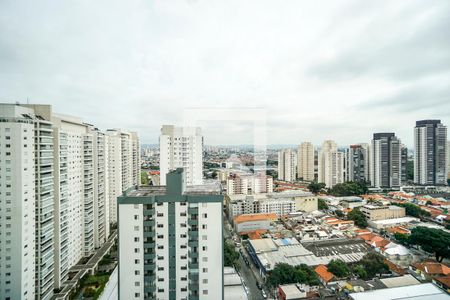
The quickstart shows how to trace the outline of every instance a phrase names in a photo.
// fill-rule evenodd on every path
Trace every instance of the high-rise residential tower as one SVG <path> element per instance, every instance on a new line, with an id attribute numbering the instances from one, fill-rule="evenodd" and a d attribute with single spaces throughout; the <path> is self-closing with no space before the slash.
<path id="1" fill-rule="evenodd" d="M 374 133 L 370 151 L 371 152 L 370 165 L 370 180 L 372 186 L 380 188 L 397 188 L 401 186 L 401 143 L 394 133 Z"/>
<path id="2" fill-rule="evenodd" d="M 369 182 L 369 145 L 365 143 L 360 143 L 362 144 L 357 144 L 351 145 L 346 152 L 347 153 L 346 166 L 347 181 L 364 182 Z"/>
<path id="3" fill-rule="evenodd" d="M 402 185 L 406 185 L 408 180 L 408 169 L 407 171 L 408 165 L 408 147 L 407 149 L 406 145 L 402 144 L 401 147 L 401 183 Z"/>
<path id="4" fill-rule="evenodd" d="M 1 104 L 0 109 L 0 195 L 0 299 L 25 299 L 34 300 L 36 291 L 36 272 L 40 267 L 39 261 L 36 260 L 36 239 L 35 221 L 36 207 L 48 206 L 48 202 L 54 203 L 51 196 L 52 190 L 52 184 L 53 168 L 48 166 L 46 161 L 35 165 L 35 125 L 38 129 L 40 121 L 34 114 L 32 109 L 19 106 Z M 50 180 L 50 184 L 43 186 L 48 189 L 50 195 L 41 196 L 35 189 L 35 183 L 39 172 L 46 181 Z M 42 137 L 42 143 L 49 145 L 48 150 L 51 158 L 53 149 L 50 130 L 50 136 Z M 52 208 L 50 208 L 50 245 L 52 246 L 53 225 L 51 220 Z M 40 173 L 42 169 L 47 169 L 47 174 Z M 52 268 L 50 273 L 44 273 L 52 277 Z M 52 252 L 50 252 L 50 260 L 53 260 Z"/>
<path id="5" fill-rule="evenodd" d="M 203 138 L 200 127 L 177 127 L 173 125 L 163 125 L 161 129 L 160 141 L 160 175 L 161 185 L 166 185 L 166 177 L 165 175 L 171 171 L 181 167 L 185 169 L 186 181 L 187 185 L 197 185 L 202 183 L 203 179 Z"/>
<path id="6" fill-rule="evenodd" d="M 447 164 L 447 179 L 450 179 L 450 141 L 447 141 L 447 154 L 446 158 Z"/>
<path id="7" fill-rule="evenodd" d="M 108 190 L 108 197 L 107 204 L 108 208 L 107 219 L 109 219 L 109 223 L 117 223 L 117 197 L 122 194 L 122 192 L 140 183 L 140 162 L 139 160 L 140 146 L 138 137 L 136 133 L 120 129 L 108 129 L 106 132 L 107 158 Z"/>
<path id="8" fill-rule="evenodd" d="M 422 185 L 446 185 L 447 183 L 446 165 L 447 131 L 447 127 L 442 124 L 440 120 L 423 120 L 417 121 L 414 130 L 415 151 L 414 156 L 414 183 Z"/>
<path id="9" fill-rule="evenodd" d="M 278 178 L 279 180 L 288 181 L 295 181 L 296 177 L 297 163 L 297 152 L 291 149 L 283 149 L 285 150 L 280 150 L 278 153 Z"/>
<path id="10" fill-rule="evenodd" d="M 119 232 L 119 299 L 223 299 L 223 262 L 222 209 L 223 197 L 218 184 L 188 186 L 183 167 L 166 173 L 167 186 L 142 187 L 128 191 L 118 198 Z"/>
<path id="11" fill-rule="evenodd" d="M 343 183 L 345 181 L 344 174 L 344 167 L 345 153 L 337 150 L 337 145 L 334 141 L 326 140 L 322 145 L 318 155 L 318 182 L 325 183 L 328 188 L 330 188 L 339 183 Z"/>
<path id="12" fill-rule="evenodd" d="M 303 180 L 310 181 L 314 181 L 314 147 L 312 143 L 308 142 L 304 142 L 299 145 L 298 150 L 298 178 Z"/>
<path id="13" fill-rule="evenodd" d="M 96 248 L 101 247 L 109 235 L 108 205 L 107 141 L 104 133 L 75 117 L 53 113 L 51 105 L 0 104 L 0 141 L 4 135 L 5 143 L 0 142 L 0 148 L 5 147 L 0 156 L 0 255 L 0 299 L 51 299 L 54 289 L 59 289 L 68 278 L 70 268 L 82 258 L 92 255 Z"/>

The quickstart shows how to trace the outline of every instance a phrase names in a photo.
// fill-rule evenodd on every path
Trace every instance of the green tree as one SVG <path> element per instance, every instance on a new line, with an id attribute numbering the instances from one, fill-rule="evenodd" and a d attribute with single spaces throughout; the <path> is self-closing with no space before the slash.
<path id="1" fill-rule="evenodd" d="M 224 265 L 227 266 L 232 266 L 236 267 L 238 265 L 237 262 L 239 258 L 239 254 L 235 249 L 234 245 L 233 244 L 226 241 L 224 241 Z"/>
<path id="2" fill-rule="evenodd" d="M 365 279 L 370 279 L 374 277 L 379 274 L 383 274 L 389 271 L 389 270 L 388 266 L 384 263 L 384 257 L 381 255 L 377 253 L 373 252 L 369 252 L 369 253 L 365 255 L 361 261 L 359 263 L 365 271 L 367 275 Z"/>
<path id="3" fill-rule="evenodd" d="M 328 208 L 328 206 L 326 202 L 322 199 L 318 199 L 318 209 L 321 210 L 327 210 Z"/>
<path id="4" fill-rule="evenodd" d="M 418 245 L 425 251 L 430 253 L 434 253 L 435 257 L 438 262 L 442 262 L 443 258 L 450 259 L 450 233 L 440 229 L 429 228 L 420 226 L 412 229 L 409 239 L 409 243 L 414 245 Z"/>
<path id="5" fill-rule="evenodd" d="M 308 266 L 304 264 L 299 265 L 295 267 L 285 263 L 277 263 L 275 267 L 269 274 L 267 281 L 269 285 L 274 287 L 280 284 L 299 283 L 305 283 L 311 285 L 318 285 L 319 283 L 317 276 L 313 269 Z"/>
<path id="6" fill-rule="evenodd" d="M 321 191 L 326 187 L 325 183 L 319 183 L 315 181 L 312 181 L 308 186 L 309 191 L 315 194 L 319 193 Z"/>
<path id="7" fill-rule="evenodd" d="M 365 280 L 368 279 L 368 275 L 366 271 L 362 265 L 355 265 L 353 268 L 352 272 L 360 278 Z"/>
<path id="8" fill-rule="evenodd" d="M 421 218 L 429 217 L 432 215 L 427 211 L 422 209 L 418 206 L 412 203 L 395 203 L 393 204 L 397 206 L 404 207 L 405 209 L 405 213 L 410 216 Z"/>
<path id="9" fill-rule="evenodd" d="M 344 217 L 344 215 L 343 211 L 340 210 L 336 210 L 335 212 L 336 216 L 340 218 Z"/>
<path id="10" fill-rule="evenodd" d="M 348 213 L 347 218 L 354 221 L 355 225 L 362 228 L 366 228 L 368 225 L 365 215 L 358 209 L 360 208 L 354 208 L 353 210 Z"/>
<path id="11" fill-rule="evenodd" d="M 394 238 L 401 244 L 404 245 L 408 245 L 409 243 L 409 236 L 405 234 L 399 233 L 398 232 L 394 234 Z"/>
<path id="12" fill-rule="evenodd" d="M 330 189 L 329 192 L 331 195 L 336 196 L 342 197 L 343 196 L 354 196 L 366 194 L 368 193 L 368 190 L 367 183 L 363 182 L 356 182 L 348 181 L 350 182 L 346 182 L 337 184 Z"/>
<path id="13" fill-rule="evenodd" d="M 140 177 L 141 175 L 141 184 L 144 185 L 148 185 L 149 183 L 148 175 L 146 171 L 141 170 Z"/>
<path id="14" fill-rule="evenodd" d="M 349 267 L 348 266 L 344 261 L 337 259 L 335 260 L 331 260 L 329 264 L 327 265 L 328 271 L 332 273 L 336 276 L 342 278 L 342 277 L 346 277 L 349 275 L 350 271 Z"/>

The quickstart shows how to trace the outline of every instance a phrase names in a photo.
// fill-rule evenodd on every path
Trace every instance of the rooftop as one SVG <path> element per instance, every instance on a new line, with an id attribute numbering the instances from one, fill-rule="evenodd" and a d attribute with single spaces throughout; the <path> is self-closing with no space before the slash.
<path id="1" fill-rule="evenodd" d="M 413 266 L 418 269 L 430 275 L 449 275 L 450 273 L 450 268 L 445 265 L 441 263 L 435 262 L 423 262 L 421 263 L 415 263 Z"/>
<path id="2" fill-rule="evenodd" d="M 409 274 L 403 276 L 397 277 L 388 278 L 380 279 L 380 280 L 385 286 L 389 288 L 407 286 L 420 284 L 420 282 L 411 275 Z"/>
<path id="3" fill-rule="evenodd" d="M 317 266 L 314 270 L 317 274 L 323 281 L 328 282 L 332 280 L 334 276 L 331 272 L 329 272 L 326 266 L 321 264 L 322 265 Z"/>
<path id="4" fill-rule="evenodd" d="M 274 240 L 267 238 L 258 240 L 251 240 L 250 243 L 262 265 L 264 265 L 266 270 L 270 270 L 278 263 L 286 263 L 295 266 L 301 264 L 305 264 L 311 266 L 316 266 L 322 264 L 326 265 L 333 259 L 340 259 L 347 263 L 359 261 L 367 252 L 369 247 L 365 244 L 363 240 L 357 239 L 338 239 L 322 241 L 306 242 L 300 243 L 293 238 L 287 239 L 282 239 Z"/>
<path id="5" fill-rule="evenodd" d="M 357 300 L 377 300 L 381 299 L 385 300 L 404 299 L 410 299 L 433 300 L 447 300 L 449 296 L 431 283 L 424 283 L 426 284 L 421 284 L 399 287 L 382 289 L 376 290 L 350 294 L 350 299 Z"/>
<path id="6" fill-rule="evenodd" d="M 239 215 L 234 218 L 234 223 L 237 224 L 245 222 L 256 221 L 271 220 L 269 221 L 278 219 L 276 214 L 274 213 L 269 213 L 265 214 L 263 213 L 261 214 L 247 214 Z"/>

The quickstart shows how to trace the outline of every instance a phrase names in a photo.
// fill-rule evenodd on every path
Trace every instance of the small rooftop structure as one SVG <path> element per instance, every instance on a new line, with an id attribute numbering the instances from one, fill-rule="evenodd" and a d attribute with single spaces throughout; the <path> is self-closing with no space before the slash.
<path id="1" fill-rule="evenodd" d="M 334 277 L 334 275 L 330 272 L 328 270 L 326 266 L 321 264 L 322 265 L 318 265 L 314 270 L 315 272 L 318 276 L 322 283 L 326 284 L 327 283 L 331 281 Z"/>
<path id="2" fill-rule="evenodd" d="M 396 277 L 380 279 L 381 282 L 388 288 L 398 287 L 414 285 L 420 284 L 420 282 L 411 275 L 407 273 L 407 275 Z"/>

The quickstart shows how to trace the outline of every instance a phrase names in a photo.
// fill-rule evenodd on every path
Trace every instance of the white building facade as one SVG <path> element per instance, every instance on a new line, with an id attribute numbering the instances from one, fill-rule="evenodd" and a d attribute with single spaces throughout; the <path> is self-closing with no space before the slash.
<path id="1" fill-rule="evenodd" d="M 297 152 L 291 149 L 285 149 L 278 152 L 278 179 L 281 180 L 291 182 L 296 180 L 297 162 Z"/>
<path id="2" fill-rule="evenodd" d="M 222 207 L 223 197 L 220 193 L 219 186 L 210 187 L 204 186 L 187 187 L 182 168 L 167 173 L 167 187 L 148 187 L 130 191 L 118 198 L 119 206 L 119 299 L 223 299 L 222 222 L 218 221 L 222 219 Z"/>
<path id="3" fill-rule="evenodd" d="M 203 138 L 200 127 L 177 127 L 173 125 L 163 125 L 161 129 L 160 141 L 160 181 L 161 185 L 166 185 L 166 176 L 169 172 L 178 168 L 184 168 L 187 182 L 187 185 L 195 185 L 202 184 L 203 180 Z"/>
<path id="4" fill-rule="evenodd" d="M 6 143 L 0 142 L 0 150 L 4 144 L 5 150 L 0 152 L 0 163 L 6 165 L 1 167 L 0 176 L 0 251 L 0 298 L 21 299 L 51 299 L 54 289 L 59 289 L 68 278 L 69 269 L 83 258 L 92 255 L 97 248 L 101 247 L 109 235 L 108 204 L 107 142 L 105 134 L 79 118 L 53 113 L 51 105 L 32 105 L 0 104 L 0 124 L 4 130 L 0 136 L 5 135 Z M 17 172 L 14 176 L 2 173 L 7 172 Z M 16 226 L 14 235 L 8 230 Z M 14 153 L 6 149 L 15 149 Z M 13 202 L 9 197 L 16 197 Z M 13 192 L 12 187 L 18 188 Z M 14 255 L 7 254 L 14 251 Z"/>
<path id="5" fill-rule="evenodd" d="M 326 187 L 331 188 L 335 185 L 339 183 L 343 183 L 345 181 L 344 170 L 345 160 L 345 156 L 344 152 L 338 151 L 336 142 L 330 140 L 326 140 L 322 145 L 322 147 L 319 152 L 318 159 L 318 182 L 325 183 Z"/>

